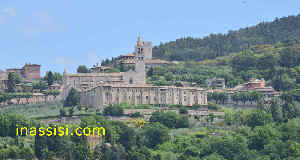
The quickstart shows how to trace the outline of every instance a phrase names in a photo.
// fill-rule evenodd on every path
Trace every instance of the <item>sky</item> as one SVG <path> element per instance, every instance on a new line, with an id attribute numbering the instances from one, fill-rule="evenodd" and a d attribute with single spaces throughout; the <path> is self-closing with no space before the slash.
<path id="1" fill-rule="evenodd" d="M 182 37 L 191 37 L 200 38 L 208 35 L 212 33 L 226 33 L 230 30 L 236 30 L 248 26 L 252 26 L 264 21 L 271 21 L 278 17 L 282 17 L 292 15 L 296 15 L 300 13 L 300 0 L 294 0 L 205 0 L 143 0 L 111 0 L 107 1 L 99 0 L 78 1 L 72 0 L 39 0 L 0 0 L 0 69 L 5 70 L 9 68 L 21 67 L 26 63 L 42 64 L 42 75 L 49 70 L 62 73 L 65 67 L 70 74 L 75 72 L 78 65 L 83 64 L 89 67 L 106 58 L 115 57 L 127 53 L 132 53 L 139 33 L 141 33 L 143 40 L 152 41 L 154 45 L 175 40 Z"/>

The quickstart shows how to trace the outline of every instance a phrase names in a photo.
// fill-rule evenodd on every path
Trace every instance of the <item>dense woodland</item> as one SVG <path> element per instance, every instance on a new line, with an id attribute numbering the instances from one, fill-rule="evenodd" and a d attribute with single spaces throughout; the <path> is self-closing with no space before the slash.
<path id="1" fill-rule="evenodd" d="M 155 57 L 164 59 L 172 61 L 175 60 L 179 61 L 186 60 L 194 60 L 196 61 L 208 59 L 213 59 L 221 56 L 225 56 L 233 52 L 238 52 L 247 49 L 251 46 L 255 45 L 270 44 L 274 44 L 278 42 L 282 42 L 289 39 L 294 38 L 300 37 L 300 15 L 295 16 L 290 16 L 281 18 L 277 18 L 272 22 L 263 22 L 255 26 L 251 27 L 244 28 L 237 31 L 230 31 L 226 34 L 212 34 L 206 37 L 202 38 L 191 38 L 193 37 L 181 38 L 167 43 L 163 43 L 153 48 L 153 56 Z"/>

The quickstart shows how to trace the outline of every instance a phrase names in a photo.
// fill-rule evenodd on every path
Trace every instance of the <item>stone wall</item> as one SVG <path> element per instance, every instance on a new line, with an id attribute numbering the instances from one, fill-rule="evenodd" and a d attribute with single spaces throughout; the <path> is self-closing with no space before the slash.
<path id="1" fill-rule="evenodd" d="M 207 95 L 205 91 L 201 89 L 193 88 L 178 87 L 168 86 L 150 86 L 142 85 L 144 86 L 130 85 L 105 85 L 103 86 L 99 86 L 90 90 L 81 92 L 81 105 L 93 106 L 102 109 L 106 106 L 113 104 L 119 104 L 123 102 L 128 102 L 133 105 L 144 104 L 162 104 L 160 105 L 169 104 L 179 104 L 187 106 L 191 106 L 194 104 L 207 105 Z"/>

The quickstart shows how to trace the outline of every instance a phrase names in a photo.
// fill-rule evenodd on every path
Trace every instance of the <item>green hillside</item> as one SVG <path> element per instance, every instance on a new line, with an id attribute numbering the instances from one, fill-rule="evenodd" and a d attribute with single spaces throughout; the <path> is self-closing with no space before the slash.
<path id="1" fill-rule="evenodd" d="M 227 87 L 231 87 L 249 80 L 249 78 L 263 78 L 277 90 L 284 91 L 300 88 L 299 84 L 300 80 L 300 40 L 294 39 L 295 40 L 290 40 L 280 43 L 273 44 L 252 46 L 243 51 L 231 53 L 226 56 L 221 57 L 211 60 L 206 60 L 198 62 L 192 61 L 181 62 L 180 64 L 173 64 L 166 67 L 158 67 L 151 69 L 148 73 L 149 79 L 154 84 L 171 84 L 175 82 L 184 81 L 198 84 L 196 85 L 205 86 L 205 80 L 214 77 L 225 78 Z"/>
<path id="2" fill-rule="evenodd" d="M 202 38 L 192 38 L 190 37 L 177 39 L 177 40 L 162 44 L 153 48 L 153 56 L 159 58 L 170 60 L 180 60 L 178 61 L 187 60 L 193 60 L 198 61 L 208 59 L 213 59 L 220 56 L 224 56 L 230 54 L 228 53 L 237 52 L 247 49 L 251 46 L 255 45 L 270 44 L 274 44 L 278 42 L 283 42 L 292 39 L 300 37 L 300 15 L 295 16 L 291 16 L 285 17 L 279 19 L 277 18 L 272 22 L 262 22 L 255 26 L 245 28 L 235 31 L 230 31 L 226 34 L 210 34 L 209 36 Z"/>

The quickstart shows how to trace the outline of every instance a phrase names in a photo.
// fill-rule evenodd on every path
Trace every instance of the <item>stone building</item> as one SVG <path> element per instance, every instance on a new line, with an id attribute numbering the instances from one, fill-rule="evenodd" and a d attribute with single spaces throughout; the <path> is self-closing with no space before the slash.
<path id="1" fill-rule="evenodd" d="M 129 84 L 144 85 L 146 81 L 145 61 L 145 57 L 152 57 L 152 48 L 151 49 L 150 51 L 149 46 L 153 47 L 148 43 L 146 43 L 142 42 L 140 35 L 138 39 L 138 40 L 134 48 L 135 48 L 134 52 L 135 56 L 135 68 L 133 71 L 132 69 L 126 72 L 106 73 L 97 72 L 85 73 L 72 74 L 68 74 L 67 71 L 64 71 L 63 78 L 63 93 L 62 98 L 66 97 L 68 92 L 71 87 L 75 88 L 80 91 L 81 91 L 98 86 L 102 84 Z M 148 45 L 143 45 L 146 44 Z"/>
<path id="2" fill-rule="evenodd" d="M 69 89 L 73 87 L 81 92 L 81 105 L 94 106 L 100 109 L 111 104 L 119 104 L 123 102 L 128 102 L 134 105 L 143 104 L 155 104 L 159 105 L 172 104 L 180 104 L 188 106 L 195 104 L 206 105 L 207 103 L 207 95 L 205 90 L 199 88 L 187 87 L 161 86 L 153 86 L 149 84 L 146 84 L 146 61 L 152 61 L 152 44 L 149 42 L 142 42 L 140 35 L 134 48 L 134 63 L 135 69 L 126 72 L 112 73 L 91 73 L 69 74 L 65 71 L 63 78 L 63 98 L 67 96 Z M 132 55 L 127 57 L 133 57 Z"/>
<path id="3" fill-rule="evenodd" d="M 152 67 L 163 66 L 164 66 L 170 63 L 169 62 L 162 60 L 158 59 L 154 59 L 152 56 L 152 43 L 151 41 L 147 41 L 143 42 L 141 37 L 139 34 L 137 45 L 136 44 L 135 51 L 131 54 L 132 53 L 128 53 L 124 55 L 122 55 L 119 63 L 120 63 L 131 66 L 135 64 L 137 59 L 136 57 L 138 56 L 138 51 L 136 47 L 138 46 L 142 46 L 141 51 L 142 52 L 144 53 L 144 60 L 146 68 L 146 70 Z"/>
<path id="4" fill-rule="evenodd" d="M 9 68 L 5 71 L 8 73 L 12 72 L 17 73 L 20 77 L 20 78 L 28 80 L 31 80 L 40 79 L 41 77 L 40 71 L 41 65 L 26 63 L 22 68 Z"/>
<path id="5" fill-rule="evenodd" d="M 8 77 L 7 73 L 1 70 L 0 71 L 0 91 L 3 91 L 7 89 L 7 85 Z"/>
<path id="6" fill-rule="evenodd" d="M 101 85 L 99 86 L 81 93 L 81 104 L 88 106 L 94 106 L 102 110 L 104 106 L 115 104 L 119 104 L 123 102 L 128 102 L 133 105 L 143 104 L 158 105 L 175 104 L 179 104 L 187 106 L 191 106 L 194 104 L 207 105 L 207 95 L 205 90 L 197 88 L 189 87 L 159 86 L 143 85 Z"/>
<path id="7" fill-rule="evenodd" d="M 210 88 L 225 89 L 226 85 L 225 87 L 225 79 L 223 78 L 215 78 L 211 79 L 207 79 L 205 82 L 207 87 Z"/>

